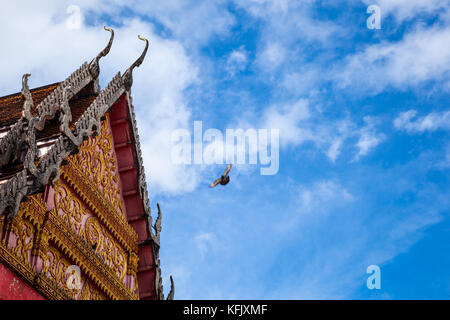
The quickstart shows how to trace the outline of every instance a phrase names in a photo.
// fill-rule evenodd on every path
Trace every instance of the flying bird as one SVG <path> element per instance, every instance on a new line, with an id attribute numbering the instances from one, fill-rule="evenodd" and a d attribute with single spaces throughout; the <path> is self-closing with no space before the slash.
<path id="1" fill-rule="evenodd" d="M 210 186 L 210 188 L 212 188 L 216 186 L 216 185 L 220 183 L 221 185 L 225 185 L 229 183 L 230 179 L 230 178 L 228 175 L 228 174 L 231 169 L 232 165 L 230 164 L 229 164 L 224 172 L 221 177 L 214 181 Z"/>

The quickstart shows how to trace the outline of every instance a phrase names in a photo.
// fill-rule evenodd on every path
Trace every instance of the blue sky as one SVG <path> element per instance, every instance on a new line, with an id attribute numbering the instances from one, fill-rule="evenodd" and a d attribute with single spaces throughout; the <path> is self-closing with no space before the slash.
<path id="1" fill-rule="evenodd" d="M 137 115 L 153 212 L 158 201 L 163 211 L 161 259 L 165 289 L 169 288 L 169 274 L 174 276 L 177 299 L 448 299 L 450 293 L 449 218 L 450 120 L 450 1 L 436 0 L 286 1 L 280 0 L 226 1 L 74 1 L 50 1 L 37 5 L 19 1 L 2 5 L 0 36 L 10 46 L 2 51 L 0 89 L 1 95 L 19 91 L 21 75 L 31 71 L 30 85 L 34 87 L 62 80 L 83 62 L 92 58 L 107 41 L 107 35 L 101 28 L 105 24 L 116 29 L 116 39 L 109 56 L 101 61 L 101 82 L 104 86 L 116 72 L 125 70 L 142 51 L 142 43 L 135 38 L 139 34 L 149 37 L 150 47 L 146 62 L 136 70 L 132 92 Z M 226 187 L 208 188 L 209 183 L 224 169 L 222 165 L 173 165 L 170 160 L 170 135 L 177 127 L 192 130 L 194 120 L 203 121 L 204 128 L 280 128 L 280 169 L 277 175 L 261 176 L 256 165 L 235 165 L 231 172 L 231 182 Z M 370 264 L 381 267 L 381 290 L 368 290 L 366 269 Z M 369 30 L 366 25 L 368 5 L 381 7 L 381 30 Z M 70 15 L 66 10 L 70 4 L 79 5 L 83 20 L 79 29 L 68 28 L 66 22 Z"/>

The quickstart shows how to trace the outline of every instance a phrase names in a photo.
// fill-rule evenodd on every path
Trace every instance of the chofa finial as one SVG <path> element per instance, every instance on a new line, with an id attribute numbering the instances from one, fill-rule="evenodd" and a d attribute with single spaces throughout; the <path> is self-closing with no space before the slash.
<path id="1" fill-rule="evenodd" d="M 22 80 L 22 88 L 21 92 L 23 96 L 25 99 L 24 105 L 23 106 L 22 117 L 30 121 L 33 117 L 31 113 L 31 107 L 33 106 L 33 102 L 31 93 L 28 84 L 28 78 L 32 75 L 28 73 L 27 73 L 23 75 Z"/>
<path id="2" fill-rule="evenodd" d="M 157 203 L 158 213 L 158 215 L 154 226 L 153 227 L 155 231 L 155 235 L 156 241 L 159 246 L 160 243 L 160 234 L 162 229 L 161 224 L 161 220 L 162 216 L 161 213 L 161 209 L 159 203 Z"/>
<path id="3" fill-rule="evenodd" d="M 174 299 L 175 289 L 174 281 L 173 280 L 172 275 L 170 276 L 171 288 L 166 300 L 172 300 Z"/>
<path id="4" fill-rule="evenodd" d="M 93 78 L 97 78 L 100 72 L 99 63 L 100 59 L 108 54 L 111 48 L 114 38 L 114 30 L 105 26 L 104 27 L 105 30 L 110 32 L 111 34 L 110 39 L 107 45 L 91 62 L 89 66 L 89 70 Z"/>
<path id="5" fill-rule="evenodd" d="M 123 80 L 124 86 L 128 92 L 131 88 L 133 81 L 132 72 L 135 67 L 139 67 L 142 63 L 146 55 L 149 45 L 149 41 L 145 38 L 144 38 L 139 35 L 138 36 L 139 39 L 146 42 L 146 44 L 144 50 L 140 56 L 125 72 L 122 78 Z"/>

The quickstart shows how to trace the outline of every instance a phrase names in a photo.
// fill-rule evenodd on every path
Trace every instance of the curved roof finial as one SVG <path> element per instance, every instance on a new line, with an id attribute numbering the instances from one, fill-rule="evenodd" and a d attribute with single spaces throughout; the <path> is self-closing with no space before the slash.
<path id="1" fill-rule="evenodd" d="M 174 281 L 173 280 L 172 275 L 170 275 L 171 288 L 166 300 L 172 300 L 174 299 L 175 289 Z"/>
<path id="2" fill-rule="evenodd" d="M 146 42 L 146 44 L 144 50 L 138 59 L 127 69 L 122 77 L 124 85 L 128 92 L 131 88 L 133 80 L 132 73 L 132 72 L 135 67 L 139 67 L 142 63 L 146 55 L 149 45 L 149 41 L 145 38 L 144 38 L 139 35 L 138 36 L 139 39 Z"/>
<path id="3" fill-rule="evenodd" d="M 154 226 L 153 227 L 155 231 L 155 234 L 156 240 L 159 246 L 160 240 L 160 234 L 162 229 L 161 226 L 161 209 L 159 203 L 157 203 L 158 213 L 158 215 Z"/>
<path id="4" fill-rule="evenodd" d="M 21 92 L 23 96 L 25 99 L 24 105 L 23 106 L 22 117 L 30 121 L 33 117 L 31 113 L 31 109 L 33 105 L 33 101 L 31 93 L 28 84 L 28 78 L 32 75 L 28 73 L 23 75 L 22 80 L 22 88 Z"/>
<path id="5" fill-rule="evenodd" d="M 111 34 L 110 39 L 107 45 L 91 62 L 89 66 L 90 74 L 91 72 L 92 77 L 96 79 L 100 73 L 99 62 L 100 59 L 108 54 L 111 48 L 114 38 L 114 30 L 105 26 L 104 27 L 105 30 L 110 32 Z"/>

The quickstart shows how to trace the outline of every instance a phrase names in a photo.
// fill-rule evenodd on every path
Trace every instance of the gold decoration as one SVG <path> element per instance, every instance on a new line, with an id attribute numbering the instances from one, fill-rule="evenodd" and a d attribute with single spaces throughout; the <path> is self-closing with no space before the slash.
<path id="1" fill-rule="evenodd" d="M 130 252 L 128 256 L 128 274 L 133 275 L 135 278 L 138 270 L 138 266 L 139 258 L 134 252 Z"/>
<path id="2" fill-rule="evenodd" d="M 100 220 L 114 237 L 123 245 L 126 251 L 132 250 L 137 252 L 137 247 L 138 235 L 126 221 L 116 163 L 115 155 L 112 149 L 112 135 L 109 128 L 109 115 L 107 113 L 102 125 L 100 134 L 94 138 L 90 138 L 81 145 L 78 154 L 68 157 L 68 164 L 60 170 L 65 183 L 73 189 L 78 196 Z M 77 224 L 76 216 L 70 219 L 71 223 Z M 64 192 L 56 190 L 58 192 L 64 194 Z"/>
<path id="3" fill-rule="evenodd" d="M 68 260 L 62 257 L 60 253 L 56 248 L 53 247 L 48 250 L 44 265 L 43 272 L 50 278 L 55 282 L 73 299 L 75 299 L 80 290 L 70 290 L 66 285 L 69 275 L 66 271 L 71 264 Z M 82 282 L 84 280 L 82 277 Z"/>
<path id="4" fill-rule="evenodd" d="M 19 211 L 15 218 L 10 221 L 5 221 L 4 216 L 0 218 L 0 261 L 8 266 L 46 297 L 52 299 L 139 299 L 138 287 L 136 279 L 138 264 L 138 236 L 125 219 L 125 214 L 118 175 L 116 161 L 112 147 L 112 137 L 109 128 L 109 116 L 103 123 L 100 135 L 86 141 L 81 145 L 79 154 L 68 158 L 69 164 L 63 168 L 62 177 L 54 186 L 55 209 L 48 212 L 41 193 L 30 197 L 27 202 L 21 203 Z M 70 265 L 77 265 L 81 271 L 82 288 L 78 290 L 67 289 L 66 281 L 69 275 L 65 272 Z M 36 259 L 42 259 L 43 267 L 42 272 L 36 273 Z M 124 280 L 127 274 L 133 281 Z"/>
<path id="5" fill-rule="evenodd" d="M 50 299 L 69 299 L 70 297 L 53 281 L 44 274 L 37 275 L 33 265 L 30 263 L 29 254 L 33 248 L 37 246 L 37 239 L 33 239 L 33 231 L 46 214 L 42 207 L 33 205 L 39 195 L 31 196 L 29 201 L 21 204 L 19 212 L 12 221 L 6 222 L 4 218 L 0 219 L 0 234 L 1 238 L 0 245 L 0 262 L 8 266 L 32 286 L 44 295 Z M 45 237 L 45 232 L 40 232 L 38 238 L 42 238 L 42 242 L 43 248 L 38 250 L 43 250 L 46 244 Z M 12 235 L 16 238 L 15 243 L 11 246 L 8 241 Z M 5 230 L 3 227 L 5 223 L 7 224 Z"/>
<path id="6" fill-rule="evenodd" d="M 55 205 L 57 214 L 69 225 L 70 225 L 74 232 L 82 237 L 82 219 L 87 213 L 82 203 L 70 192 L 69 188 L 66 187 L 58 181 L 55 185 Z"/>
<path id="7" fill-rule="evenodd" d="M 125 216 L 121 194 L 120 185 L 117 172 L 116 161 L 113 150 L 112 139 L 112 134 L 109 129 L 109 116 L 106 114 L 107 120 L 103 121 L 100 135 L 94 138 L 91 137 L 83 143 L 78 154 L 72 156 L 70 160 L 72 165 L 79 169 L 87 175 L 89 182 L 95 186 L 93 189 L 97 189 L 103 196 L 107 198 L 117 214 L 125 220 Z"/>
<path id="8" fill-rule="evenodd" d="M 31 253 L 31 250 L 33 246 L 33 236 L 34 230 L 32 225 L 29 221 L 21 219 L 19 216 L 18 219 L 13 220 L 10 231 L 15 234 L 16 240 L 16 244 L 12 249 L 12 253 L 17 256 L 22 258 L 25 263 L 29 264 L 29 257 Z"/>
<path id="9" fill-rule="evenodd" d="M 91 217 L 87 219 L 85 230 L 88 242 L 91 246 L 95 247 L 95 253 L 101 256 L 108 266 L 113 269 L 120 280 L 123 281 L 127 270 L 127 265 L 125 256 L 124 251 L 120 247 L 106 232 L 99 223 L 96 217 Z"/>

